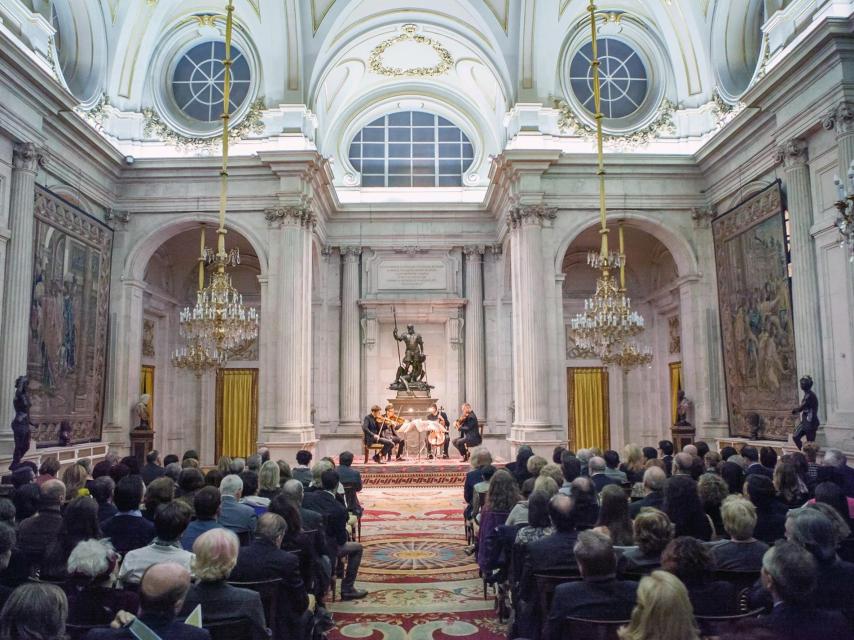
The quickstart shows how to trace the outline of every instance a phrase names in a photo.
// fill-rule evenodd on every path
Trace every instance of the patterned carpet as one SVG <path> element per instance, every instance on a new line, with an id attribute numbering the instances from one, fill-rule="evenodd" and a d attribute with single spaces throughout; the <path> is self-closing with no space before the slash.
<path id="1" fill-rule="evenodd" d="M 359 497 L 366 510 L 362 523 L 363 560 L 357 586 L 370 592 L 364 600 L 330 604 L 338 627 L 330 633 L 330 639 L 357 638 L 375 640 L 448 640 L 452 638 L 475 640 L 497 640 L 505 637 L 505 624 L 499 624 L 493 609 L 493 599 L 484 600 L 476 565 L 463 551 L 465 543 L 461 515 L 463 503 L 461 486 L 432 488 L 416 487 L 366 488 Z"/>

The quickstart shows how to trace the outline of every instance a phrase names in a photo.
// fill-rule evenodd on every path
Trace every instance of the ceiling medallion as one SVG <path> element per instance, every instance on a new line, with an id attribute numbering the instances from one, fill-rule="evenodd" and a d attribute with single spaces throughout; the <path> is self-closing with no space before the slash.
<path id="1" fill-rule="evenodd" d="M 449 51 L 436 41 L 425 36 L 418 34 L 416 24 L 405 24 L 401 29 L 402 33 L 396 37 L 385 40 L 379 44 L 372 50 L 368 60 L 371 71 L 377 74 L 392 77 L 434 77 L 442 75 L 448 71 L 453 64 L 453 59 Z M 384 52 L 391 47 L 402 42 L 413 42 L 428 46 L 438 55 L 438 63 L 433 66 L 402 67 L 386 66 L 382 60 Z"/>

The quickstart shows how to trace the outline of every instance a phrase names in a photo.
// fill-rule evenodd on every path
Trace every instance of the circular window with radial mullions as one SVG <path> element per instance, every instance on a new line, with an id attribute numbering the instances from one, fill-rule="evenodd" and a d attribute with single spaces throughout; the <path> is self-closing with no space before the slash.
<path id="1" fill-rule="evenodd" d="M 196 45 L 183 54 L 176 64 L 171 83 L 173 98 L 177 107 L 187 116 L 198 121 L 213 122 L 219 119 L 223 112 L 225 67 L 222 62 L 225 57 L 225 43 L 218 41 L 211 41 Z M 232 61 L 232 78 L 229 101 L 229 112 L 234 113 L 245 101 L 250 90 L 251 74 L 248 62 L 243 54 L 236 46 L 232 45 L 231 53 Z"/>
<path id="2" fill-rule="evenodd" d="M 603 116 L 608 119 L 617 119 L 626 117 L 637 111 L 646 99 L 649 88 L 647 69 L 637 52 L 623 41 L 612 38 L 598 38 L 597 44 L 600 67 L 600 105 Z M 570 85 L 575 96 L 584 108 L 592 114 L 595 113 L 593 89 L 592 52 L 592 43 L 588 42 L 581 47 L 573 57 L 570 66 Z"/>

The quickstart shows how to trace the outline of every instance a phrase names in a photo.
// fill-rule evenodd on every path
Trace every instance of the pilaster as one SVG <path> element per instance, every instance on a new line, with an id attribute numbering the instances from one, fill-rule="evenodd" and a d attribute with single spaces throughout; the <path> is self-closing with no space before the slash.
<path id="1" fill-rule="evenodd" d="M 466 246 L 463 250 L 465 258 L 465 293 L 467 300 L 465 312 L 465 401 L 471 404 L 476 414 L 486 417 L 485 362 L 485 343 L 483 273 L 483 256 L 485 248 L 481 246 Z"/>
<path id="2" fill-rule="evenodd" d="M 340 423 L 343 431 L 356 433 L 360 420 L 361 404 L 361 366 L 359 292 L 359 275 L 361 248 L 350 246 L 340 248 L 342 263 L 341 337 L 339 378 L 340 382 Z"/>

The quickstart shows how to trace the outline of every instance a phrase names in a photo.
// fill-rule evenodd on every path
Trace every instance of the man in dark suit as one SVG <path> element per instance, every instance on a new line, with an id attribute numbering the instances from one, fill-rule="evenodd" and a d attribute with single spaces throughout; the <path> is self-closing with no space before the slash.
<path id="1" fill-rule="evenodd" d="M 247 533 L 251 535 L 255 530 L 257 519 L 257 515 L 253 507 L 239 502 L 243 489 L 243 482 L 239 475 L 230 474 L 223 479 L 220 485 L 221 500 L 219 522 L 222 527 L 229 529 L 239 535 Z"/>
<path id="2" fill-rule="evenodd" d="M 251 544 L 240 549 L 236 565 L 230 574 L 229 581 L 253 582 L 280 579 L 278 605 L 276 612 L 276 620 L 267 621 L 273 628 L 275 637 L 298 640 L 304 636 L 304 631 L 310 616 L 307 612 L 309 602 L 305 587 L 300 574 L 299 560 L 295 555 L 280 548 L 288 526 L 282 517 L 274 513 L 266 513 L 259 518 L 256 530 L 256 536 Z"/>
<path id="3" fill-rule="evenodd" d="M 584 531 L 578 534 L 578 539 L 574 547 L 575 558 L 583 581 L 561 584 L 556 588 L 548 621 L 548 637 L 552 640 L 562 640 L 561 622 L 568 616 L 587 619 L 606 620 L 629 620 L 636 601 L 637 582 L 616 579 L 616 558 L 611 540 L 607 535 L 591 531 Z"/>
<path id="4" fill-rule="evenodd" d="M 98 504 L 98 518 L 99 522 L 104 522 L 116 514 L 118 510 L 113 503 L 113 496 L 115 489 L 115 482 L 108 476 L 102 476 L 89 482 L 88 487 L 91 496 L 95 499 Z"/>
<path id="5" fill-rule="evenodd" d="M 661 440 L 658 444 L 658 448 L 661 454 L 661 458 L 665 466 L 665 471 L 668 478 L 672 473 L 672 467 L 674 447 L 672 442 L 668 440 Z"/>
<path id="6" fill-rule="evenodd" d="M 852 638 L 852 630 L 845 618 L 839 611 L 822 610 L 814 607 L 812 601 L 818 579 L 818 570 L 815 560 L 809 552 L 796 543 L 781 540 L 768 550 L 762 560 L 761 583 L 770 593 L 774 603 L 770 615 L 759 617 L 759 624 L 776 632 L 785 640 L 828 640 L 832 638 Z"/>
<path id="7" fill-rule="evenodd" d="M 310 465 L 312 458 L 311 452 L 306 450 L 299 450 L 296 455 L 297 466 L 292 471 L 293 478 L 298 480 L 302 483 L 304 487 L 308 487 L 312 480 L 312 475 Z"/>
<path id="8" fill-rule="evenodd" d="M 176 619 L 176 615 L 183 605 L 190 586 L 190 573 L 184 566 L 172 563 L 153 564 L 143 575 L 139 591 L 140 608 L 138 620 L 161 638 L 172 640 L 210 640 L 210 635 L 208 631 L 188 625 Z M 135 640 L 139 637 L 130 630 L 134 617 L 127 612 L 120 612 L 113 624 L 120 628 L 98 628 L 92 630 L 85 636 L 86 640 Z"/>
<path id="9" fill-rule="evenodd" d="M 365 445 L 380 444 L 383 446 L 381 452 L 374 454 L 373 459 L 377 464 L 382 464 L 384 458 L 390 457 L 394 444 L 392 440 L 380 436 L 381 431 L 378 420 L 381 409 L 378 405 L 373 405 L 369 414 L 364 417 L 362 425 L 363 436 Z"/>
<path id="10" fill-rule="evenodd" d="M 59 480 L 49 480 L 41 484 L 38 510 L 36 514 L 25 519 L 18 525 L 17 538 L 17 548 L 26 555 L 29 561 L 37 564 L 41 562 L 48 547 L 56 538 L 59 534 L 63 524 L 63 519 L 61 513 L 61 506 L 65 497 L 66 489 L 65 485 Z"/>
<path id="11" fill-rule="evenodd" d="M 163 476 L 165 473 L 165 469 L 160 463 L 159 451 L 153 450 L 146 455 L 146 463 L 140 471 L 140 473 L 146 486 L 150 484 L 156 479 Z"/>
<path id="12" fill-rule="evenodd" d="M 346 527 L 349 516 L 347 510 L 336 498 L 336 490 L 340 481 L 339 474 L 334 470 L 330 469 L 323 472 L 321 476 L 321 490 L 311 492 L 304 497 L 304 504 L 307 508 L 319 513 L 324 517 L 326 525 L 325 530 L 327 543 L 338 558 L 347 558 L 347 566 L 344 578 L 341 585 L 341 597 L 345 600 L 350 600 L 363 598 L 367 595 L 366 591 L 355 589 L 355 582 L 362 557 L 363 549 L 361 543 L 349 541 Z"/>
<path id="13" fill-rule="evenodd" d="M 354 458 L 353 452 L 345 451 L 339 455 L 339 462 L 338 471 L 340 480 L 343 485 L 352 487 L 353 492 L 351 493 L 353 504 L 347 504 L 349 512 L 360 515 L 364 512 L 356 494 L 364 489 L 360 471 L 351 468 Z"/>
<path id="14" fill-rule="evenodd" d="M 469 403 L 464 403 L 461 408 L 461 416 L 458 423 L 460 437 L 453 440 L 453 444 L 458 450 L 464 461 L 468 460 L 470 456 L 469 448 L 482 444 L 482 441 L 478 420 Z"/>
<path id="15" fill-rule="evenodd" d="M 155 535 L 154 524 L 142 516 L 140 509 L 143 493 L 143 485 L 140 476 L 126 476 L 117 483 L 114 495 L 114 502 L 119 512 L 101 525 L 103 537 L 109 538 L 117 552 L 124 556 L 130 551 L 144 547 L 151 543 Z"/>
<path id="16" fill-rule="evenodd" d="M 602 457 L 595 456 L 589 460 L 588 465 L 590 477 L 596 488 L 598 494 L 606 485 L 613 484 L 620 486 L 621 484 L 619 480 L 611 476 L 607 475 L 606 470 L 607 466 L 605 461 Z"/>
<path id="17" fill-rule="evenodd" d="M 764 476 L 770 479 L 773 478 L 773 471 L 763 466 L 759 461 L 759 452 L 755 447 L 749 445 L 742 447 L 741 454 L 748 461 L 748 466 L 745 472 L 745 477 L 756 474 Z"/>
<path id="18" fill-rule="evenodd" d="M 666 481 L 666 474 L 662 469 L 653 466 L 645 470 L 643 477 L 644 498 L 629 505 L 629 511 L 631 518 L 635 518 L 641 511 L 645 507 L 650 507 L 660 509 L 663 503 L 663 488 Z"/>
<path id="19" fill-rule="evenodd" d="M 847 458 L 843 452 L 838 449 L 832 448 L 828 448 L 825 452 L 822 465 L 819 469 L 819 481 L 826 480 L 832 481 L 839 484 L 846 496 L 850 497 L 854 497 L 854 469 L 847 465 Z"/>

